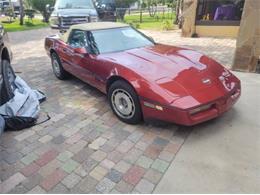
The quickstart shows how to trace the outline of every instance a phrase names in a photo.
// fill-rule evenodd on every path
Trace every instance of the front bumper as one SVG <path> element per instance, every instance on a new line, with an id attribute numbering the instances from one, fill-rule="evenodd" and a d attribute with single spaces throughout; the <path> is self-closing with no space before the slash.
<path id="1" fill-rule="evenodd" d="M 145 106 L 147 100 L 141 99 L 142 111 L 143 111 L 144 119 L 147 120 L 154 119 L 169 122 L 178 124 L 186 126 L 191 126 L 205 122 L 215 118 L 230 110 L 232 106 L 236 103 L 241 95 L 241 87 L 239 86 L 231 92 L 225 96 L 218 99 L 199 106 L 195 108 L 191 108 L 184 110 L 176 108 L 169 106 L 162 106 L 163 110 L 160 110 Z M 194 114 L 190 114 L 192 113 L 191 111 L 197 108 L 206 105 L 211 105 L 209 109 Z"/>
<path id="2" fill-rule="evenodd" d="M 66 30 L 70 28 L 73 25 L 86 23 L 95 22 L 99 21 L 97 16 L 71 16 L 65 17 L 59 16 L 61 17 L 51 17 L 50 20 L 50 25 L 52 29 L 62 29 Z"/>

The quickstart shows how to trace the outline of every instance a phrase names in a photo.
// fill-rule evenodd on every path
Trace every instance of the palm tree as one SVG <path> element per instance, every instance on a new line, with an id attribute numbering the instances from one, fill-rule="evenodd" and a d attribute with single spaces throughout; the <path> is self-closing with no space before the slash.
<path id="1" fill-rule="evenodd" d="M 174 23 L 175 24 L 177 25 L 178 24 L 180 29 L 181 27 L 182 29 L 183 19 L 182 14 L 183 12 L 184 0 L 174 0 L 177 1 L 176 4 L 176 17 Z"/>
<path id="2" fill-rule="evenodd" d="M 176 6 L 176 16 L 174 24 L 178 24 L 179 20 L 179 15 L 180 11 L 179 13 L 180 9 L 181 0 L 175 0 L 173 1 L 177 1 Z"/>
<path id="3" fill-rule="evenodd" d="M 20 8 L 20 25 L 23 25 L 24 23 L 24 13 L 23 0 L 19 0 Z"/>
<path id="4" fill-rule="evenodd" d="M 14 8 L 11 0 L 9 0 L 9 3 L 10 7 L 14 13 Z"/>
<path id="5" fill-rule="evenodd" d="M 14 7 L 11 1 L 12 0 L 9 0 L 9 6 L 10 6 L 8 10 L 9 15 L 8 13 L 9 17 L 9 22 L 11 22 L 15 15 L 14 14 Z"/>

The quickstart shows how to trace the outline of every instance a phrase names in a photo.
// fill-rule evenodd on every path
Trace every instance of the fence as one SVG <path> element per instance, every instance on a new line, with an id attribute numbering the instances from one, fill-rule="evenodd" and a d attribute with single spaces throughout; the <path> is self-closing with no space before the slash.
<path id="1" fill-rule="evenodd" d="M 131 15 L 148 15 L 157 19 L 157 20 L 162 19 L 171 19 L 172 21 L 173 17 L 174 13 L 175 13 L 175 9 L 163 6 L 159 6 L 157 7 L 153 7 L 140 9 L 124 8 L 117 8 L 116 11 L 116 15 L 118 20 L 124 20 L 124 16 Z M 142 22 L 141 20 L 140 22 Z"/>

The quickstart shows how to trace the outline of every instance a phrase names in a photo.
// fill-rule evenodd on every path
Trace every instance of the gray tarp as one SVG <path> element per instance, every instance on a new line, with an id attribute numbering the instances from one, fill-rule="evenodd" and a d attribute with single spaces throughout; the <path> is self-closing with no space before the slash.
<path id="1" fill-rule="evenodd" d="M 5 122 L 4 117 L 3 119 L 0 115 L 0 135 L 1 135 L 5 128 Z"/>
<path id="2" fill-rule="evenodd" d="M 5 104 L 1 106 L 0 107 L 0 115 L 10 117 L 28 117 L 37 119 L 39 114 L 40 108 L 40 103 L 39 101 L 45 98 L 45 96 L 37 91 L 36 90 L 32 90 L 20 77 L 16 76 L 15 83 L 14 97 Z"/>

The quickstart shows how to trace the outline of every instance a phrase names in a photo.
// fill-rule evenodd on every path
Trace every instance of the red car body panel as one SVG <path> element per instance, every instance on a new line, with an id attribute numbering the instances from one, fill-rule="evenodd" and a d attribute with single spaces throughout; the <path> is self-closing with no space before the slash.
<path id="1" fill-rule="evenodd" d="M 57 52 L 61 59 L 63 67 L 69 72 L 84 81 L 97 88 L 104 93 L 107 93 L 107 85 L 112 77 L 119 77 L 129 82 L 134 88 L 139 97 L 144 119 L 158 119 L 184 125 L 193 125 L 215 118 L 230 109 L 235 102 L 239 99 L 241 92 L 240 81 L 231 73 L 214 60 L 196 51 L 165 45 L 159 44 L 149 47 L 140 48 L 119 52 L 96 55 L 86 54 L 82 54 L 63 42 L 56 36 L 46 38 L 45 44 L 46 52 L 50 55 L 51 51 Z M 210 104 L 210 108 L 191 115 L 191 111 L 202 106 Z M 146 102 L 162 107 L 163 110 L 154 109 L 145 105 Z"/>

